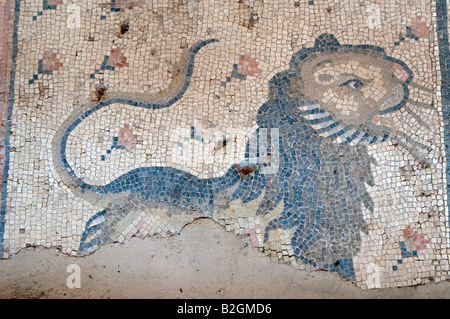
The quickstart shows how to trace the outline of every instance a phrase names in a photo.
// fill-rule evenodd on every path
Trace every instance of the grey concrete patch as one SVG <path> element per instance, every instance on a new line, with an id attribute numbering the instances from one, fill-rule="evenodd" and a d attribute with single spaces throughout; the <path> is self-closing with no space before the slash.
<path id="1" fill-rule="evenodd" d="M 429 298 L 450 298 L 450 280 L 412 287 L 366 290 L 360 288 L 336 274 L 323 271 L 308 271 L 295 269 L 289 265 L 274 263 L 268 258 L 253 250 L 248 236 L 239 237 L 231 233 L 225 232 L 223 228 L 209 219 L 200 219 L 184 228 L 180 235 L 169 238 L 133 238 L 124 244 L 111 244 L 103 246 L 93 254 L 83 257 L 70 257 L 55 249 L 47 249 L 40 247 L 24 249 L 9 259 L 0 261 L 0 298 L 162 298 L 249 298 L 253 299 L 272 298 Z M 68 276 L 67 267 L 72 264 L 79 264 L 81 272 L 81 288 L 67 288 L 66 281 Z"/>

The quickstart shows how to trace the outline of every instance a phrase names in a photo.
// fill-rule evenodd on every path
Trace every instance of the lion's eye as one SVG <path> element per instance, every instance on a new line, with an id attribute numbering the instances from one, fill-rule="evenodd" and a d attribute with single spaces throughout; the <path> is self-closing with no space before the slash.
<path id="1" fill-rule="evenodd" d="M 347 87 L 353 89 L 359 89 L 365 84 L 358 79 L 351 79 L 349 80 L 348 80 L 339 85 L 341 87 Z"/>

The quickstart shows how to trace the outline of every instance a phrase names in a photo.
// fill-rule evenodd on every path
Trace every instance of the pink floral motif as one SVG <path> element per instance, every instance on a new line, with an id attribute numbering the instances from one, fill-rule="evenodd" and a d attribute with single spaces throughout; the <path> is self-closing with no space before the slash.
<path id="1" fill-rule="evenodd" d="M 418 37 L 423 38 L 425 38 L 429 36 L 429 32 L 430 30 L 426 23 L 421 21 L 421 17 L 417 17 L 413 19 L 413 21 L 411 29 L 412 33 Z"/>
<path id="2" fill-rule="evenodd" d="M 127 59 L 123 54 L 120 47 L 119 47 L 115 49 L 112 49 L 108 60 L 108 65 L 112 67 L 128 67 L 129 65 L 126 61 Z"/>
<path id="3" fill-rule="evenodd" d="M 403 237 L 407 243 L 416 250 L 420 250 L 426 248 L 426 245 L 430 243 L 430 240 L 425 239 L 424 235 L 423 234 L 419 234 L 418 231 L 412 231 L 412 227 L 408 225 L 404 231 Z"/>
<path id="4" fill-rule="evenodd" d="M 250 55 L 241 55 L 240 58 L 238 66 L 238 72 L 241 74 L 245 75 L 254 76 L 257 74 L 261 74 L 262 70 L 258 68 L 257 69 L 258 63 L 255 59 L 251 58 Z"/>
<path id="5" fill-rule="evenodd" d="M 140 1 L 126 0 L 118 0 L 117 2 L 118 6 L 122 9 L 133 9 L 133 7 L 138 6 Z"/>
<path id="6" fill-rule="evenodd" d="M 56 71 L 61 67 L 64 65 L 58 60 L 56 53 L 51 52 L 53 51 L 46 50 L 43 57 L 42 62 L 42 66 L 45 71 Z"/>
<path id="7" fill-rule="evenodd" d="M 133 132 L 131 128 L 130 129 L 128 125 L 125 125 L 124 127 L 119 130 L 118 143 L 116 143 L 120 146 L 125 147 L 135 148 L 137 144 L 142 144 L 142 141 L 137 139 L 137 136 L 133 134 Z"/>
<path id="8" fill-rule="evenodd" d="M 59 5 L 63 4 L 63 0 L 47 0 L 47 5 L 52 6 Z"/>

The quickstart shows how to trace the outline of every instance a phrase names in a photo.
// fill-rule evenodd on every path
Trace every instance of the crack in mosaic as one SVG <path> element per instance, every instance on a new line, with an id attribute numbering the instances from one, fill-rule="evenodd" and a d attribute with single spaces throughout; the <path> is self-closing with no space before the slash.
<path id="1" fill-rule="evenodd" d="M 384 3 L 359 6 L 353 2 L 295 1 L 266 2 L 243 0 L 218 6 L 196 1 L 151 2 L 111 0 L 105 3 L 66 4 L 62 1 L 32 0 L 21 13 L 19 1 L 15 1 L 12 41 L 8 112 L 5 122 L 2 198 L 0 229 L 2 258 L 28 245 L 58 247 L 74 256 L 90 254 L 105 243 L 123 242 L 134 236 L 171 236 L 198 218 L 211 218 L 229 231 L 248 236 L 254 250 L 301 269 L 320 269 L 336 272 L 365 288 L 411 285 L 444 278 L 448 273 L 448 185 L 444 185 L 444 160 L 448 153 L 448 46 L 446 2 L 439 0 L 430 4 L 412 3 L 407 7 Z M 88 28 L 80 25 L 95 20 Z M 35 32 L 25 25 L 31 21 Z"/>

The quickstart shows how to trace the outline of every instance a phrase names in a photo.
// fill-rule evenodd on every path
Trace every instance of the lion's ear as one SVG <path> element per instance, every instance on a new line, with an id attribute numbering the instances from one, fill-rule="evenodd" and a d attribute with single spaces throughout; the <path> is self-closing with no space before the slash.
<path id="1" fill-rule="evenodd" d="M 340 46 L 341 46 L 339 42 L 335 37 L 333 34 L 325 33 L 321 35 L 315 40 L 315 49 L 318 50 L 331 50 Z"/>

